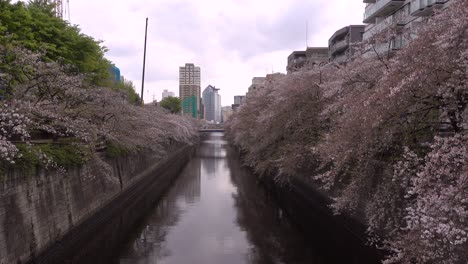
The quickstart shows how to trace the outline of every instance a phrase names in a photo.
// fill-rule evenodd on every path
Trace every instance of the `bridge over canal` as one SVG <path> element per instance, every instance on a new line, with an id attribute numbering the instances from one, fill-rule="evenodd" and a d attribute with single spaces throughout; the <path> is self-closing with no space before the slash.
<path id="1" fill-rule="evenodd" d="M 225 131 L 224 126 L 223 124 L 209 124 L 202 126 L 199 130 L 199 132 L 223 132 Z"/>

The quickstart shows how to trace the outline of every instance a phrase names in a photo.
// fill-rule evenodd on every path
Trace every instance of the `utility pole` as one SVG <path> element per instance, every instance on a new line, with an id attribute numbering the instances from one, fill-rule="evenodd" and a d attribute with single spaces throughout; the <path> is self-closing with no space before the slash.
<path id="1" fill-rule="evenodd" d="M 71 25 L 71 20 L 70 9 L 70 5 L 69 0 L 67 0 L 67 5 L 68 17 L 68 21 Z"/>
<path id="2" fill-rule="evenodd" d="M 147 38 L 148 19 L 149 18 L 146 18 L 145 36 L 144 49 L 143 65 L 142 80 L 141 97 L 141 105 L 143 106 L 144 85 L 145 73 L 146 54 Z"/>

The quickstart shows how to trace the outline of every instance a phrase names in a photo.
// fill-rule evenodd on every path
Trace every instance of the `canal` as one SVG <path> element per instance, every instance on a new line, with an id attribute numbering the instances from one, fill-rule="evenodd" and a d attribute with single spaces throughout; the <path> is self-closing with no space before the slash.
<path id="1" fill-rule="evenodd" d="M 276 207 L 274 201 L 267 196 L 258 185 L 256 178 L 246 168 L 242 167 L 237 153 L 227 145 L 222 133 L 211 133 L 207 139 L 203 140 L 196 154 L 181 173 L 172 187 L 149 215 L 125 245 L 119 258 L 119 263 L 162 263 L 166 264 L 195 263 L 302 263 L 330 263 L 321 259 L 320 254 L 307 246 L 301 235 L 291 227 L 285 219 L 280 209 Z"/>
<path id="2" fill-rule="evenodd" d="M 373 256 L 369 256 L 360 243 L 350 240 L 330 218 L 319 216 L 320 212 L 308 206 L 293 210 L 295 214 L 291 220 L 277 204 L 277 199 L 265 190 L 265 185 L 246 168 L 242 166 L 239 153 L 227 144 L 221 132 L 207 134 L 192 157 L 163 196 L 156 199 L 148 198 L 149 203 L 136 201 L 99 229 L 84 244 L 78 244 L 65 259 L 65 263 L 174 264 L 214 264 L 219 263 L 228 264 L 249 263 L 254 264 L 285 263 L 300 264 L 304 263 L 321 264 L 349 263 L 354 264 L 379 263 Z M 291 204 L 300 204 L 302 199 L 291 199 Z M 304 219 L 306 230 L 299 231 L 298 226 L 304 227 Z"/>
<path id="3" fill-rule="evenodd" d="M 166 264 L 195 263 L 233 263 L 314 263 L 318 264 L 337 263 L 366 263 L 366 259 L 353 256 L 353 262 L 342 249 L 317 246 L 320 241 L 306 240 L 302 232 L 295 229 L 271 196 L 267 194 L 252 173 L 241 164 L 238 153 L 227 144 L 222 133 L 211 133 L 201 144 L 196 154 L 186 166 L 170 189 L 124 245 L 118 263 L 161 263 Z"/>

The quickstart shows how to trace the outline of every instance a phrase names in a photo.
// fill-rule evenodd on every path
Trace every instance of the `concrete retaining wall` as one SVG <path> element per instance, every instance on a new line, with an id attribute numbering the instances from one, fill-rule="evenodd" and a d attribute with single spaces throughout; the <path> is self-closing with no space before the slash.
<path id="1" fill-rule="evenodd" d="M 315 189 L 305 181 L 298 177 L 292 177 L 286 182 L 279 183 L 274 181 L 272 177 L 262 177 L 261 181 L 293 224 L 304 234 L 305 238 L 324 254 L 331 263 L 343 263 L 342 260 L 346 258 L 346 263 L 353 264 L 362 264 L 360 263 L 376 264 L 381 263 L 384 253 L 370 246 L 366 246 L 366 226 L 358 220 L 342 215 L 334 215 L 329 206 L 332 203 L 329 197 Z"/>
<path id="2" fill-rule="evenodd" d="M 148 204 L 153 200 L 141 200 L 141 195 L 149 191 L 147 187 L 157 188 L 156 192 L 163 193 L 178 171 L 183 168 L 191 153 L 191 146 L 179 147 L 172 151 L 170 156 L 162 160 L 151 153 L 144 153 L 108 160 L 112 172 L 106 176 L 100 172 L 96 168 L 103 165 L 90 163 L 80 168 L 68 169 L 66 173 L 61 173 L 57 171 L 40 171 L 35 175 L 27 177 L 15 171 L 8 173 L 4 179 L 0 181 L 0 264 L 29 262 L 36 263 L 62 263 L 74 252 L 82 248 L 82 243 L 90 243 L 93 237 L 93 230 L 100 229 L 107 225 L 110 220 L 116 217 L 132 203 L 141 202 Z"/>

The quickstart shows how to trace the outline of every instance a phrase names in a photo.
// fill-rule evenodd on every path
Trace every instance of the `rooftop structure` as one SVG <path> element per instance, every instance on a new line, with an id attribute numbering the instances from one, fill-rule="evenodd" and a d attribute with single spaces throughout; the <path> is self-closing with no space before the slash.
<path id="1" fill-rule="evenodd" d="M 293 51 L 288 57 L 287 66 L 286 71 L 287 69 L 287 73 L 291 73 L 301 68 L 305 65 L 306 61 L 306 51 Z"/>
<path id="2" fill-rule="evenodd" d="M 307 65 L 311 65 L 324 63 L 328 62 L 328 47 L 309 47 L 304 51 L 293 51 L 288 57 L 288 62 L 286 70 L 288 74 L 294 72 Z"/>
<path id="3" fill-rule="evenodd" d="M 329 58 L 328 57 L 328 47 L 308 47 L 306 50 L 306 60 L 309 65 L 319 64 L 328 62 Z"/>
<path id="4" fill-rule="evenodd" d="M 266 77 L 255 77 L 252 79 L 252 83 L 248 89 L 248 90 L 247 97 L 248 95 L 248 94 L 258 89 L 259 88 L 263 87 L 266 79 Z"/>

